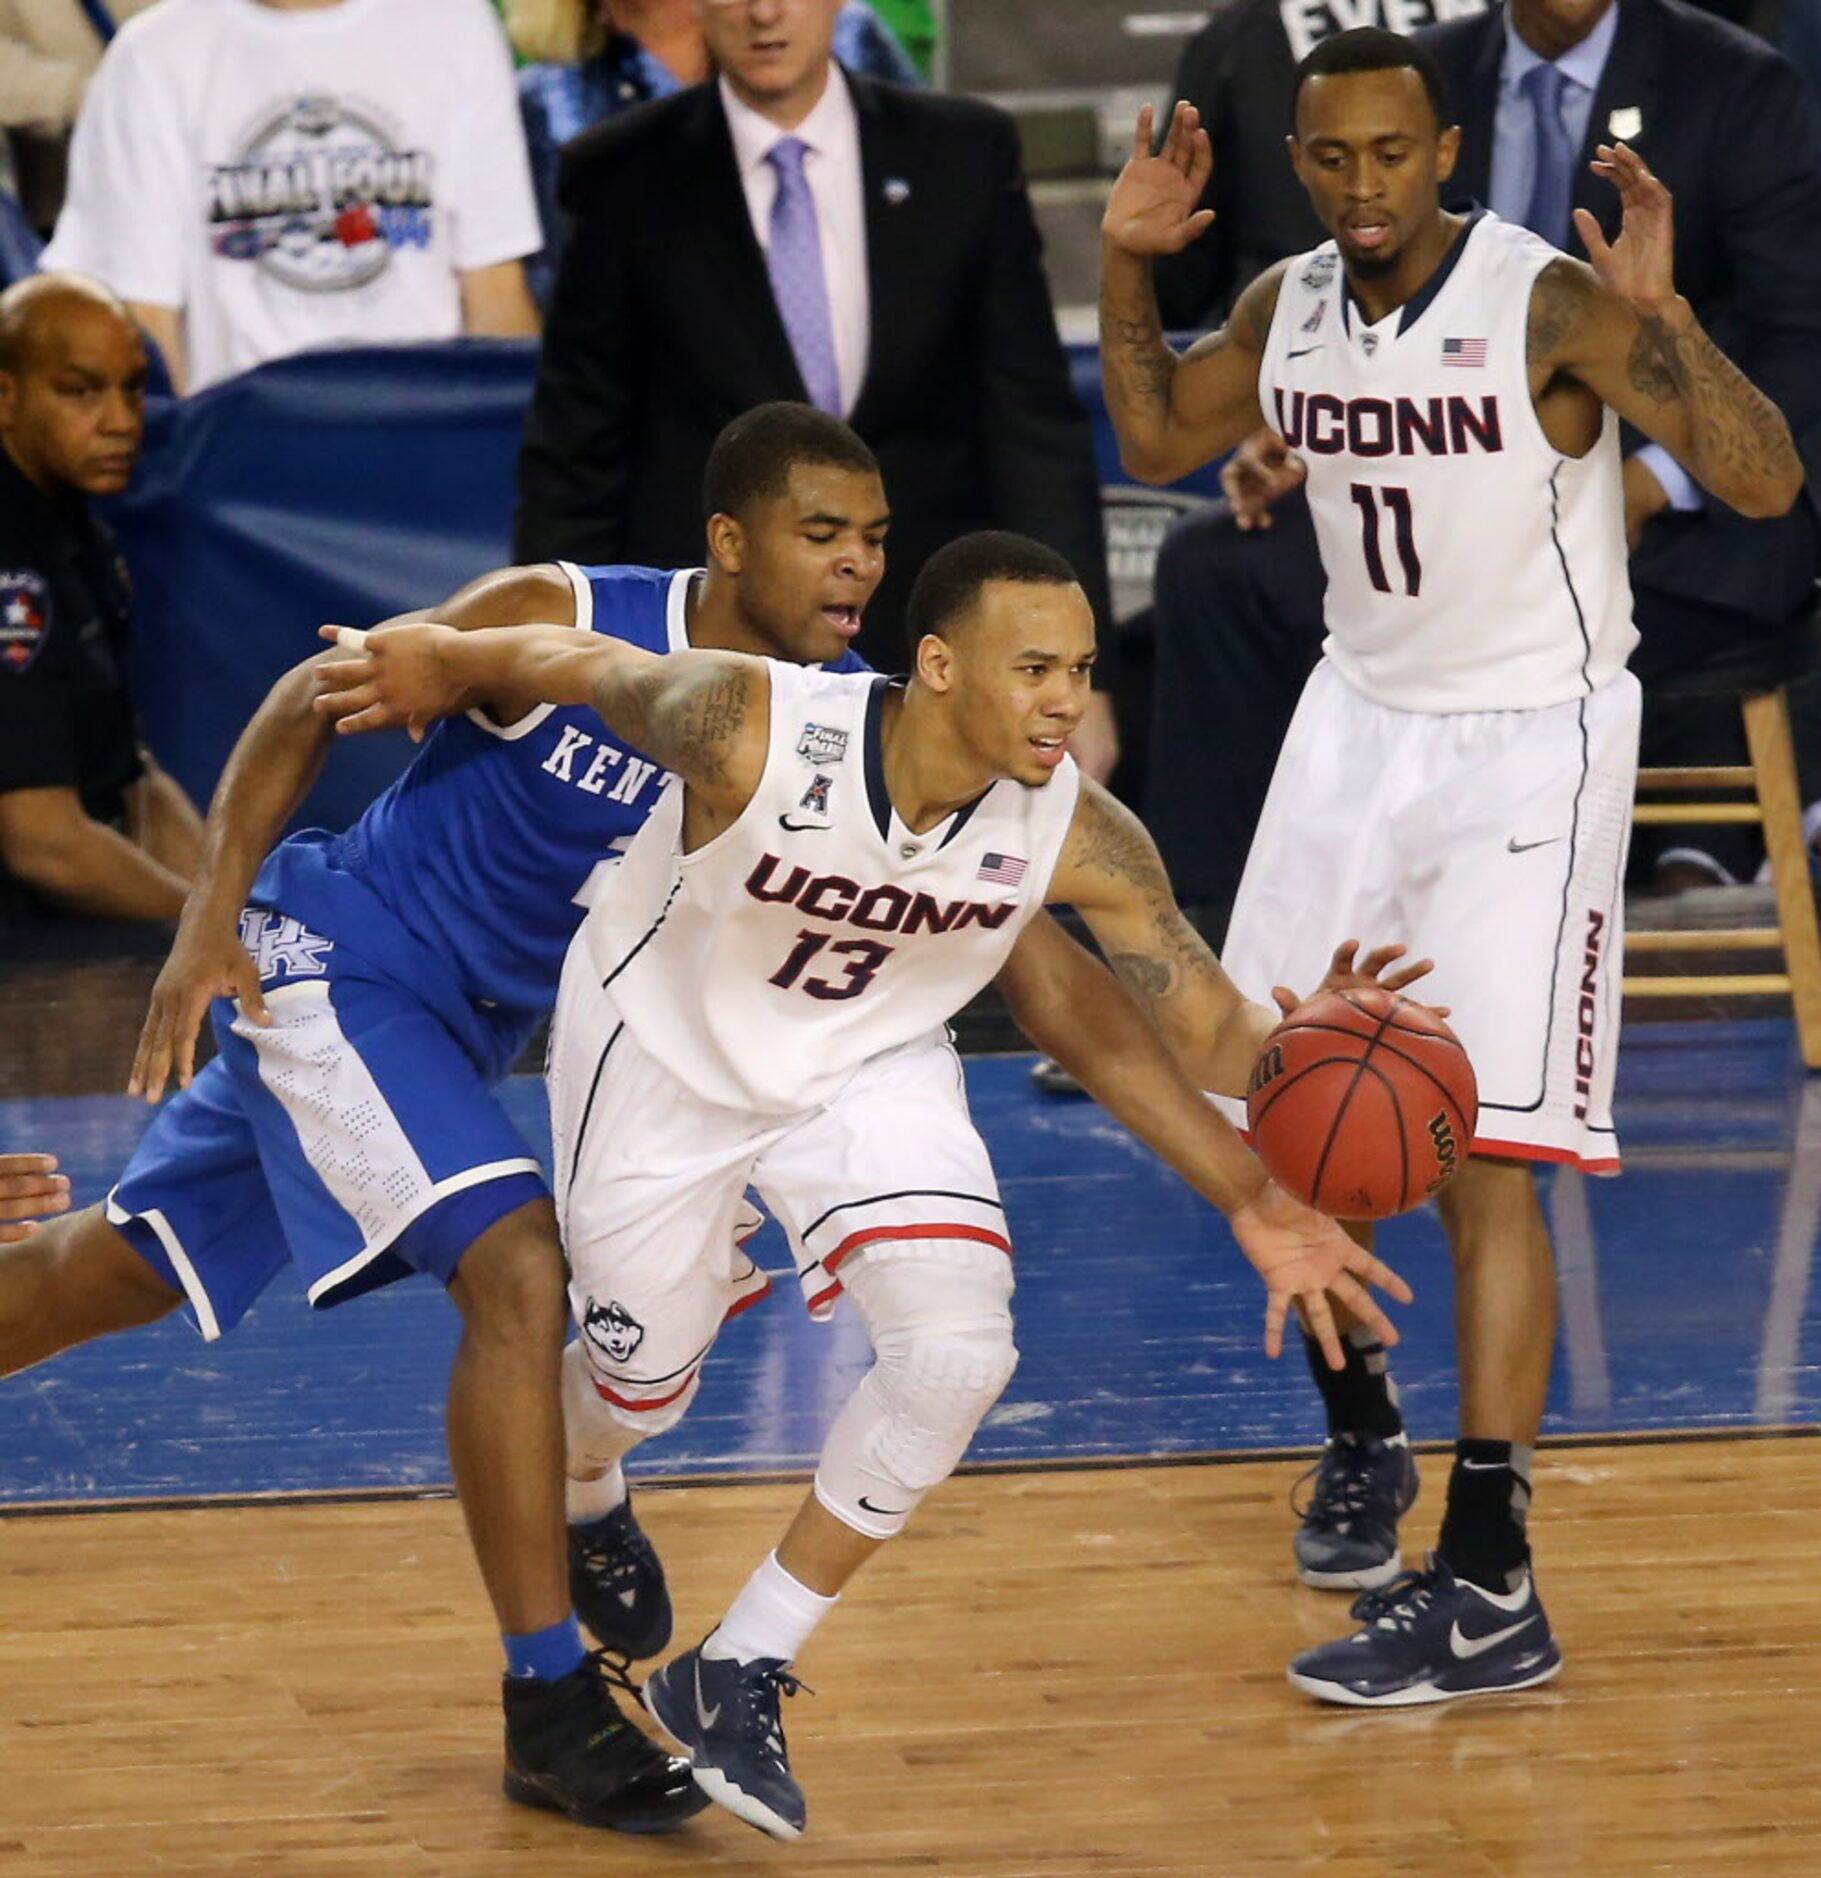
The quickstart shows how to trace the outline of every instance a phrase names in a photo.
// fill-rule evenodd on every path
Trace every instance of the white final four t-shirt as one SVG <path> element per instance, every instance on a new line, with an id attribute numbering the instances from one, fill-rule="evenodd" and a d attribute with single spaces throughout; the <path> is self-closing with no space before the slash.
<path id="1" fill-rule="evenodd" d="M 488 0 L 345 0 L 324 8 L 280 11 L 253 0 L 164 0 L 124 26 L 105 55 L 80 114 L 72 144 L 69 193 L 44 265 L 94 273 L 127 299 L 183 309 L 192 389 L 309 346 L 449 338 L 462 330 L 457 274 L 529 255 L 541 241 L 509 56 Z"/>

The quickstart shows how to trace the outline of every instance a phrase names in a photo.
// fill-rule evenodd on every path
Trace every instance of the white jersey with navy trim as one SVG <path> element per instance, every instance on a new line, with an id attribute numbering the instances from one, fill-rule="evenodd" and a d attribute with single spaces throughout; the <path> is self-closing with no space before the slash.
<path id="1" fill-rule="evenodd" d="M 1607 410 L 1599 440 L 1584 458 L 1564 456 L 1545 437 L 1530 394 L 1526 347 L 1531 287 L 1558 252 L 1526 230 L 1479 210 L 1421 293 L 1374 325 L 1367 323 L 1331 241 L 1289 263 L 1284 275 L 1259 374 L 1265 420 L 1308 464 L 1307 490 L 1327 579 L 1325 655 L 1343 678 L 1369 700 L 1398 709 L 1435 713 L 1541 708 L 1590 694 L 1619 675 L 1634 644 L 1616 417 Z"/>
<path id="2" fill-rule="evenodd" d="M 1080 773 L 1067 757 L 1043 787 L 1002 780 L 930 831 L 914 833 L 898 819 L 885 789 L 880 732 L 889 679 L 803 669 L 770 661 L 770 741 L 761 782 L 737 821 L 689 855 L 682 852 L 683 791 L 671 789 L 628 849 L 611 891 L 590 911 L 579 937 L 638 1042 L 705 1101 L 766 1114 L 789 1114 L 818 1106 L 866 1059 L 934 1032 L 997 973 L 1025 924 L 1041 908 L 1075 809 Z"/>

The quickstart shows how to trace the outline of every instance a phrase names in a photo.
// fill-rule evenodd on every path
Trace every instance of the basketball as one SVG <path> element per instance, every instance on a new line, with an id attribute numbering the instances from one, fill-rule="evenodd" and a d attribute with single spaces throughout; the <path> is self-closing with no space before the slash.
<path id="1" fill-rule="evenodd" d="M 1370 1220 L 1391 1217 L 1417 1205 L 1451 1179 L 1470 1148 L 1477 1116 L 1477 1084 L 1467 1054 L 1445 1023 L 1429 1009 L 1381 987 L 1323 993 L 1296 1008 L 1273 1032 L 1252 1073 L 1246 1098 L 1252 1146 L 1282 1187 L 1323 1213 L 1345 1219 Z"/>

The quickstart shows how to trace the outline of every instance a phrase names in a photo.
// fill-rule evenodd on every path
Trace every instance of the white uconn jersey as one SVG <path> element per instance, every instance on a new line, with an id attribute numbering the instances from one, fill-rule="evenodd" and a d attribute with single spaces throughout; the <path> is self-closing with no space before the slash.
<path id="1" fill-rule="evenodd" d="M 760 785 L 739 819 L 711 842 L 685 856 L 681 842 L 684 790 L 673 787 L 631 844 L 611 890 L 583 923 L 593 961 L 638 1043 L 705 1101 L 768 1114 L 817 1107 L 864 1060 L 934 1032 L 997 973 L 1025 924 L 1041 907 L 1076 805 L 1079 772 L 1069 758 L 1041 788 L 1003 780 L 935 828 L 918 835 L 899 822 L 884 788 L 880 726 L 889 679 L 869 674 L 834 674 L 770 661 L 770 744 Z"/>
<path id="2" fill-rule="evenodd" d="M 1334 242 L 1288 264 L 1265 349 L 1259 384 L 1265 419 L 1308 464 L 1307 489 L 1327 580 L 1325 655 L 1349 684 L 1372 701 L 1397 709 L 1444 714 L 1545 707 L 1596 691 L 1621 671 L 1637 637 L 1632 625 L 1616 420 L 1608 409 L 1599 440 L 1583 459 L 1561 455 L 1545 438 L 1530 395 L 1525 345 L 1532 283 L 1559 253 L 1526 230 L 1479 211 L 1422 292 L 1372 327 L 1349 294 Z"/>

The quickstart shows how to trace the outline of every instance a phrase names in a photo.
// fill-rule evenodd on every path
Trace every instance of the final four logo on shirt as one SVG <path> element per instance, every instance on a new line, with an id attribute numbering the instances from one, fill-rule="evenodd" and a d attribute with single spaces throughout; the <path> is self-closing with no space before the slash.
<path id="1" fill-rule="evenodd" d="M 1301 286 L 1312 292 L 1318 292 L 1325 288 L 1332 279 L 1338 264 L 1338 257 L 1333 253 L 1315 255 L 1304 269 L 1300 277 Z"/>
<path id="2" fill-rule="evenodd" d="M 33 570 L 0 570 L 0 672 L 22 673 L 33 664 L 45 641 L 51 613 L 50 597 L 46 580 Z"/>
<path id="3" fill-rule="evenodd" d="M 337 292 L 361 287 L 383 272 L 397 249 L 428 246 L 432 231 L 434 168 L 430 151 L 400 147 L 379 107 L 319 94 L 291 100 L 261 117 L 244 139 L 237 160 L 212 167 L 208 180 L 211 247 L 224 260 L 251 262 L 293 288 L 307 292 Z"/>
<path id="4" fill-rule="evenodd" d="M 844 760 L 848 737 L 847 730 L 806 723 L 797 746 L 797 754 L 813 764 L 834 764 Z"/>

